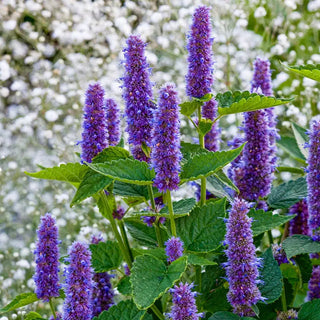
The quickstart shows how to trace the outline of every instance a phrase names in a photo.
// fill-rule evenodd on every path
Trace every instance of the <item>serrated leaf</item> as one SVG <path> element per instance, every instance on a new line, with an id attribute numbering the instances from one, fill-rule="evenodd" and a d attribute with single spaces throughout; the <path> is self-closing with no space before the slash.
<path id="1" fill-rule="evenodd" d="M 309 150 L 306 148 L 305 147 L 306 143 L 308 143 L 309 139 L 308 135 L 306 133 L 306 129 L 303 128 L 294 123 L 291 123 L 291 126 L 300 152 L 304 155 L 305 159 L 308 159 Z"/>
<path id="2" fill-rule="evenodd" d="M 213 95 L 209 93 L 204 96 L 200 98 L 192 98 L 192 100 L 191 101 L 187 101 L 180 104 L 179 103 L 181 115 L 182 114 L 188 117 L 192 115 L 194 112 L 206 102 L 212 99 Z"/>
<path id="3" fill-rule="evenodd" d="M 210 152 L 206 149 L 202 148 L 199 144 L 194 144 L 181 141 L 181 148 L 180 150 L 182 154 L 183 159 L 182 160 L 183 163 L 189 160 L 196 155 L 201 154 L 206 154 Z"/>
<path id="4" fill-rule="evenodd" d="M 306 159 L 302 152 L 300 150 L 296 140 L 294 137 L 285 136 L 281 136 L 281 139 L 277 141 L 277 145 L 281 147 L 282 149 L 288 153 L 296 160 L 302 163 L 305 163 Z"/>
<path id="5" fill-rule="evenodd" d="M 110 162 L 116 160 L 129 158 L 133 159 L 132 155 L 131 157 L 129 151 L 117 146 L 109 146 L 96 155 L 92 160 L 92 163 L 99 163 Z"/>
<path id="6" fill-rule="evenodd" d="M 193 198 L 187 198 L 189 199 L 184 199 L 177 201 L 173 202 L 173 210 L 175 215 L 178 214 L 188 214 L 194 208 L 196 204 L 196 200 Z M 160 210 L 160 214 L 169 214 L 169 210 L 167 206 L 165 206 Z"/>
<path id="7" fill-rule="evenodd" d="M 234 160 L 241 152 L 244 146 L 244 144 L 239 147 L 239 148 L 228 151 L 224 151 L 210 152 L 196 155 L 188 160 L 187 162 L 182 165 L 180 177 L 182 183 L 188 181 L 196 180 L 202 177 L 206 177 L 211 175 L 215 173 Z"/>
<path id="8" fill-rule="evenodd" d="M 124 295 L 128 296 L 132 294 L 132 288 L 129 276 L 123 276 L 125 277 L 121 278 L 117 286 L 118 291 L 123 295 Z"/>
<path id="9" fill-rule="evenodd" d="M 88 166 L 93 170 L 112 179 L 128 183 L 140 185 L 152 185 L 155 175 L 154 170 L 151 170 L 149 166 L 146 162 L 137 160 L 129 159 L 122 159 L 114 161 L 107 163 L 87 163 Z"/>
<path id="10" fill-rule="evenodd" d="M 131 280 L 133 292 L 133 298 L 135 303 L 139 309 L 146 309 L 152 305 L 160 296 L 173 286 L 175 282 L 179 280 L 182 274 L 185 270 L 187 266 L 187 261 L 186 257 L 182 257 L 174 261 L 167 267 L 164 262 L 152 256 L 146 255 L 142 256 L 138 256 L 134 262 L 131 271 L 130 281 Z"/>
<path id="11" fill-rule="evenodd" d="M 199 256 L 195 254 L 189 253 L 187 256 L 188 260 L 188 264 L 204 266 L 209 265 L 217 265 L 217 263 L 213 261 L 211 261 L 203 257 Z"/>
<path id="12" fill-rule="evenodd" d="M 284 65 L 287 69 L 293 72 L 316 81 L 320 82 L 320 64 L 315 65 L 313 64 L 306 64 L 308 65 L 294 66 L 288 66 Z"/>
<path id="13" fill-rule="evenodd" d="M 3 313 L 7 312 L 12 311 L 19 308 L 30 304 L 39 300 L 36 295 L 35 293 L 22 293 L 15 297 L 13 301 L 12 301 L 8 304 L 0 309 L 0 314 Z"/>
<path id="14" fill-rule="evenodd" d="M 260 278 L 262 279 L 263 283 L 259 285 L 259 287 L 262 297 L 266 298 L 266 303 L 269 304 L 277 300 L 281 296 L 282 290 L 282 276 L 281 271 L 276 260 L 274 259 L 271 248 L 269 248 L 262 254 L 263 264 L 260 270 Z"/>
<path id="15" fill-rule="evenodd" d="M 196 207 L 191 211 L 189 216 L 180 218 L 175 220 L 177 233 L 178 235 L 184 243 L 184 248 L 189 251 L 198 252 L 209 252 L 219 247 L 224 239 L 225 233 L 225 223 L 223 219 L 225 216 L 225 211 L 226 199 L 224 198 L 201 207 Z"/>
<path id="16" fill-rule="evenodd" d="M 308 193 L 307 188 L 306 178 L 302 177 L 295 180 L 291 180 L 276 187 L 272 189 L 267 201 L 270 207 L 278 209 L 288 208 L 299 201 L 307 197 Z"/>
<path id="17" fill-rule="evenodd" d="M 274 106 L 281 105 L 291 102 L 294 99 L 289 99 L 277 98 L 269 96 L 265 96 L 260 94 L 255 93 L 251 93 L 248 91 L 241 92 L 239 91 L 231 92 L 230 91 L 223 93 L 219 93 L 216 95 L 216 99 L 218 102 L 218 114 L 223 115 L 238 113 L 243 112 L 249 112 L 262 109 L 269 108 Z"/>
<path id="18" fill-rule="evenodd" d="M 32 312 L 29 312 L 26 316 L 24 320 L 45 320 L 39 313 L 31 311 Z"/>
<path id="19" fill-rule="evenodd" d="M 307 302 L 303 304 L 298 314 L 298 319 L 301 320 L 319 320 L 320 318 L 320 299 L 314 299 L 311 301 Z"/>
<path id="20" fill-rule="evenodd" d="M 308 254 L 303 254 L 295 257 L 294 259 L 299 269 L 301 277 L 302 283 L 308 283 L 310 279 L 312 272 L 312 265 L 311 260 Z"/>
<path id="21" fill-rule="evenodd" d="M 257 210 L 251 209 L 249 213 L 249 216 L 253 218 L 252 227 L 253 235 L 256 236 L 260 234 L 273 229 L 281 225 L 282 225 L 291 220 L 296 216 L 294 215 L 284 215 L 274 214 L 271 212 L 266 212 L 263 210 Z"/>
<path id="22" fill-rule="evenodd" d="M 204 102 L 202 103 L 210 101 L 213 97 L 213 94 L 209 93 L 206 94 L 200 98 L 193 97 L 195 98 L 193 98 L 195 101 Z"/>
<path id="23" fill-rule="evenodd" d="M 144 198 L 147 200 L 149 199 L 148 190 L 147 186 L 138 185 L 126 183 L 119 181 L 115 181 L 113 191 L 114 194 L 126 197 L 139 198 Z"/>
<path id="24" fill-rule="evenodd" d="M 305 235 L 293 235 L 293 236 L 286 238 L 283 242 L 282 246 L 286 253 L 288 259 L 289 259 L 294 256 L 296 256 L 302 254 L 319 253 L 320 251 L 320 243 L 315 241 L 310 237 Z"/>
<path id="25" fill-rule="evenodd" d="M 123 300 L 125 301 L 120 301 L 118 304 L 114 305 L 109 309 L 107 311 L 103 311 L 98 317 L 95 317 L 91 320 L 117 320 L 121 319 L 122 320 L 139 320 L 143 319 L 144 315 L 146 314 L 146 310 L 139 310 L 136 306 L 132 300 Z"/>
<path id="26" fill-rule="evenodd" d="M 227 175 L 222 171 L 224 170 L 218 170 L 214 175 L 215 177 L 221 181 L 224 185 L 233 190 L 239 193 L 239 189 L 237 187 L 232 181 L 232 180 L 227 177 Z"/>
<path id="27" fill-rule="evenodd" d="M 76 185 L 81 182 L 85 175 L 88 169 L 88 167 L 79 163 L 69 163 L 65 164 L 58 166 L 50 168 L 46 168 L 38 172 L 33 173 L 25 172 L 25 174 L 31 177 L 35 178 L 51 180 L 55 180 L 68 182 Z"/>
<path id="28" fill-rule="evenodd" d="M 109 240 L 105 242 L 100 242 L 97 244 L 90 244 L 90 248 L 92 255 L 92 266 L 96 273 L 106 272 L 113 269 L 117 269 L 120 265 L 122 261 L 122 254 L 119 247 L 118 242 Z"/>
<path id="29" fill-rule="evenodd" d="M 218 179 L 216 175 L 214 173 L 214 175 L 207 177 L 206 189 L 212 194 L 219 198 L 224 198 L 225 196 L 228 200 L 228 201 L 232 202 L 233 198 L 231 194 L 228 191 L 225 184 L 219 179 Z"/>
<path id="30" fill-rule="evenodd" d="M 141 255 L 150 255 L 161 260 L 166 261 L 167 259 L 167 257 L 164 248 L 145 249 L 135 248 L 133 249 L 134 258 L 135 257 Z"/>
<path id="31" fill-rule="evenodd" d="M 241 317 L 230 312 L 226 311 L 221 311 L 217 312 L 208 319 L 209 320 L 254 320 L 254 318 L 250 317 Z"/>
<path id="32" fill-rule="evenodd" d="M 209 119 L 201 119 L 201 120 L 198 125 L 198 129 L 200 134 L 203 136 L 204 136 L 211 130 L 213 123 L 213 121 Z"/>

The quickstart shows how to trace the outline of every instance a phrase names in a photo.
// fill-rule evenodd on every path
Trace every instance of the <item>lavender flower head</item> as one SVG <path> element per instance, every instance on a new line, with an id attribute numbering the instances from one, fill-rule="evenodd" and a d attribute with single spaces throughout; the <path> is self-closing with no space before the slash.
<path id="1" fill-rule="evenodd" d="M 166 254 L 168 258 L 167 259 L 168 262 L 172 262 L 176 260 L 183 255 L 183 243 L 179 237 L 172 237 L 166 241 L 165 244 L 165 248 Z"/>
<path id="2" fill-rule="evenodd" d="M 289 262 L 287 258 L 286 254 L 281 245 L 275 244 L 274 245 L 273 243 L 272 248 L 273 255 L 275 259 L 278 263 L 278 265 L 284 264 Z"/>
<path id="3" fill-rule="evenodd" d="M 159 90 L 159 108 L 155 111 L 154 124 L 154 134 L 152 142 L 153 148 L 151 154 L 151 160 L 152 166 L 155 170 L 156 176 L 153 184 L 158 188 L 160 192 L 170 191 L 178 189 L 178 186 L 180 181 L 179 176 L 181 155 L 180 148 L 180 137 L 179 130 L 180 126 L 179 117 L 178 95 L 174 84 L 167 84 Z"/>
<path id="4" fill-rule="evenodd" d="M 108 136 L 108 141 L 110 146 L 115 146 L 119 143 L 120 139 L 120 111 L 118 106 L 116 103 L 113 99 L 107 99 L 105 102 L 106 111 L 107 123 L 107 129 L 109 137 Z"/>
<path id="5" fill-rule="evenodd" d="M 93 284 L 92 280 L 93 276 L 93 270 L 91 267 L 91 253 L 87 245 L 75 241 L 69 249 L 69 264 L 65 270 L 66 281 L 65 290 L 66 297 L 64 304 L 63 320 L 92 320 L 92 298 Z"/>
<path id="6" fill-rule="evenodd" d="M 85 107 L 84 105 L 83 128 L 81 146 L 82 147 L 81 158 L 81 162 L 91 162 L 93 157 L 95 156 L 105 148 L 108 147 L 108 134 L 107 127 L 106 112 L 104 106 L 104 91 L 100 84 L 96 83 L 97 84 L 89 85 L 89 86 L 86 92 Z"/>
<path id="7" fill-rule="evenodd" d="M 186 77 L 187 86 L 186 89 L 188 97 L 195 97 L 199 98 L 211 92 L 214 81 L 213 72 L 213 63 L 212 42 L 213 44 L 212 30 L 210 16 L 210 8 L 204 6 L 200 6 L 195 11 L 193 17 L 193 21 L 190 32 L 188 36 L 188 41 L 187 48 L 189 53 L 188 60 L 188 73 Z M 211 151 L 217 151 L 219 148 L 219 136 L 218 123 L 215 123 L 205 137 L 205 147 Z M 203 117 L 207 119 L 214 120 L 217 114 L 217 102 L 213 99 L 203 104 L 202 113 Z"/>
<path id="8" fill-rule="evenodd" d="M 311 277 L 308 284 L 308 298 L 310 302 L 313 299 L 319 299 L 320 297 L 320 266 L 313 266 Z"/>
<path id="9" fill-rule="evenodd" d="M 259 282 L 258 277 L 259 277 L 258 266 L 260 266 L 260 262 L 255 253 L 255 247 L 253 243 L 253 234 L 251 228 L 252 219 L 247 216 L 249 209 L 248 203 L 245 200 L 236 198 L 232 206 L 227 224 L 227 229 L 225 242 L 228 246 L 226 253 L 228 260 L 226 264 L 226 272 L 229 283 L 229 291 L 227 296 L 228 300 L 233 307 L 233 312 L 241 316 L 249 316 L 253 315 L 251 306 L 256 304 L 261 299 L 261 294 L 257 286 Z"/>
<path id="10" fill-rule="evenodd" d="M 138 35 L 131 35 L 127 40 L 127 47 L 123 50 L 125 59 L 125 74 L 122 79 L 124 83 L 124 90 L 123 97 L 126 104 L 125 113 L 127 122 L 127 126 L 126 130 L 129 135 L 128 141 L 131 146 L 131 151 L 135 159 L 146 161 L 147 159 L 141 148 L 143 143 L 150 147 L 152 137 L 153 119 L 153 110 L 155 106 L 153 102 L 152 85 L 149 79 L 150 73 L 150 69 L 145 56 L 145 49 L 146 45 Z"/>
<path id="11" fill-rule="evenodd" d="M 93 316 L 98 316 L 102 312 L 109 309 L 114 303 L 114 292 L 112 288 L 111 279 L 114 276 L 107 273 L 106 271 L 102 273 L 95 273 L 93 277 L 94 286 L 93 287 L 92 298 Z M 100 242 L 105 240 L 103 238 L 100 234 L 98 237 L 92 236 L 91 242 L 94 244 L 98 244 Z"/>
<path id="12" fill-rule="evenodd" d="M 315 241 L 320 241 L 320 177 L 320 121 L 314 120 L 311 125 L 310 138 L 310 144 L 308 162 L 307 175 L 308 197 L 307 201 L 308 203 L 308 210 L 309 214 L 308 223 L 310 234 Z"/>
<path id="13" fill-rule="evenodd" d="M 198 320 L 205 315 L 201 314 L 203 313 L 198 313 L 195 300 L 196 292 L 191 291 L 193 287 L 193 284 L 184 283 L 180 282 L 179 286 L 175 285 L 174 288 L 170 289 L 170 293 L 172 294 L 172 301 L 173 305 L 172 306 L 171 311 L 168 315 L 170 319 L 175 320 Z"/>
<path id="14" fill-rule="evenodd" d="M 292 214 L 296 214 L 296 216 L 294 219 L 290 220 L 289 235 L 298 234 L 309 235 L 308 220 L 308 205 L 306 199 L 303 199 L 292 206 L 289 210 L 289 214 L 294 215 Z"/>
<path id="15" fill-rule="evenodd" d="M 38 239 L 34 253 L 35 255 L 36 268 L 34 278 L 36 286 L 35 292 L 38 298 L 48 302 L 51 297 L 58 297 L 60 288 L 59 281 L 59 251 L 58 246 L 59 242 L 58 237 L 58 228 L 55 219 L 47 212 L 46 215 L 42 217 L 40 225 L 37 231 Z"/>

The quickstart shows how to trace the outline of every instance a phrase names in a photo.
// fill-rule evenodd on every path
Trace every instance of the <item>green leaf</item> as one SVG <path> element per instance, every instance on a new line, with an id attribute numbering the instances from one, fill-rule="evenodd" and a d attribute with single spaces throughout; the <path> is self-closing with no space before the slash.
<path id="1" fill-rule="evenodd" d="M 198 127 L 199 133 L 203 136 L 204 136 L 211 130 L 213 123 L 213 121 L 212 120 L 203 118 L 199 123 Z"/>
<path id="2" fill-rule="evenodd" d="M 142 142 L 141 147 L 142 150 L 147 157 L 150 158 L 151 150 L 152 149 L 148 146 L 147 145 L 145 142 Z"/>
<path id="3" fill-rule="evenodd" d="M 211 175 L 215 173 L 234 160 L 241 152 L 244 146 L 244 144 L 238 148 L 228 151 L 224 151 L 210 152 L 196 155 L 188 160 L 185 164 L 182 165 L 180 177 L 182 183 L 188 181 L 196 180 L 202 177 L 206 177 Z"/>
<path id="4" fill-rule="evenodd" d="M 289 154 L 296 160 L 305 164 L 306 158 L 300 150 L 298 144 L 297 145 L 297 140 L 293 137 L 285 136 L 281 136 L 281 139 L 277 141 L 277 144 L 285 151 Z"/>
<path id="5" fill-rule="evenodd" d="M 289 259 L 294 256 L 296 256 L 302 254 L 319 253 L 320 251 L 320 243 L 315 241 L 310 237 L 305 235 L 294 235 L 285 239 L 283 242 L 282 246 L 286 253 L 288 259 Z"/>
<path id="6" fill-rule="evenodd" d="M 129 159 L 121 159 L 116 161 L 112 161 L 108 163 L 96 163 L 98 164 L 90 163 L 86 164 L 93 170 L 112 179 L 121 181 L 127 183 L 135 184 L 140 185 L 152 185 L 155 175 L 154 170 L 150 170 L 149 164 L 143 161 L 134 160 L 127 158 Z"/>
<path id="7" fill-rule="evenodd" d="M 226 311 L 221 311 L 217 312 L 207 320 L 255 320 L 254 318 L 250 317 L 241 317 L 230 312 Z"/>
<path id="8" fill-rule="evenodd" d="M 119 282 L 117 286 L 118 291 L 123 295 L 128 296 L 132 294 L 132 288 L 129 276 L 124 276 Z"/>
<path id="9" fill-rule="evenodd" d="M 276 187 L 272 189 L 267 201 L 270 207 L 278 209 L 288 208 L 299 201 L 307 197 L 308 193 L 307 188 L 306 178 L 302 177 L 295 180 L 291 180 Z"/>
<path id="10" fill-rule="evenodd" d="M 7 305 L 0 309 L 0 314 L 3 313 L 7 312 L 12 311 L 19 308 L 30 304 L 39 300 L 36 295 L 35 293 L 22 293 L 15 297 L 14 300 Z"/>
<path id="11" fill-rule="evenodd" d="M 217 197 L 220 198 L 224 198 L 225 196 L 228 200 L 228 201 L 232 202 L 233 198 L 231 194 L 228 191 L 224 182 L 217 178 L 217 177 L 214 173 L 214 175 L 207 177 L 206 189 L 211 193 Z"/>
<path id="12" fill-rule="evenodd" d="M 206 149 L 202 148 L 199 144 L 194 144 L 181 141 L 181 148 L 180 150 L 182 154 L 183 160 L 182 158 L 182 163 L 184 163 L 192 158 L 196 155 L 202 154 L 206 154 L 210 152 Z"/>
<path id="13" fill-rule="evenodd" d="M 301 153 L 304 155 L 305 159 L 309 158 L 308 157 L 309 151 L 306 147 L 305 149 L 305 144 L 309 142 L 309 138 L 307 134 L 306 133 L 306 129 L 303 128 L 294 123 L 291 123 L 292 128 L 296 141 Z"/>
<path id="14" fill-rule="evenodd" d="M 129 158 L 133 159 L 133 158 L 128 151 L 120 147 L 114 146 L 109 146 L 96 155 L 92 160 L 92 163 L 101 163 L 110 162 L 116 160 Z"/>
<path id="15" fill-rule="evenodd" d="M 42 318 L 42 317 L 39 313 L 31 311 L 32 312 L 30 312 L 26 315 L 25 320 L 44 320 L 44 318 Z"/>
<path id="16" fill-rule="evenodd" d="M 201 256 L 195 254 L 189 253 L 187 256 L 188 260 L 188 264 L 204 266 L 207 265 L 217 265 L 217 263 L 213 261 L 211 261 Z"/>
<path id="17" fill-rule="evenodd" d="M 103 311 L 98 317 L 94 317 L 93 320 L 120 320 L 118 319 L 125 320 L 139 320 L 143 319 L 144 315 L 146 314 L 146 310 L 139 310 L 136 306 L 132 300 L 123 300 L 125 301 L 120 301 L 118 304 L 114 305 L 109 309 L 107 311 Z"/>
<path id="18" fill-rule="evenodd" d="M 192 98 L 196 101 L 202 102 L 202 103 L 210 101 L 213 97 L 213 94 L 209 93 L 206 94 L 200 98 L 193 97 L 195 98 Z"/>
<path id="19" fill-rule="evenodd" d="M 119 247 L 118 242 L 109 240 L 105 242 L 100 242 L 97 244 L 90 244 L 90 249 L 92 253 L 92 266 L 96 273 L 106 272 L 110 270 L 118 268 L 122 261 L 122 254 Z"/>
<path id="20" fill-rule="evenodd" d="M 273 302 L 277 300 L 281 296 L 282 290 L 282 276 L 281 271 L 276 260 L 274 259 L 271 248 L 268 248 L 261 256 L 263 260 L 263 265 L 260 271 L 260 275 L 263 282 L 259 287 L 262 297 L 266 297 L 266 303 L 268 304 Z"/>
<path id="21" fill-rule="evenodd" d="M 179 280 L 182 274 L 185 270 L 187 266 L 187 261 L 186 257 L 182 257 L 174 261 L 167 267 L 164 262 L 152 256 L 146 255 L 138 256 L 134 262 L 131 271 L 131 280 L 133 292 L 133 298 L 135 303 L 139 309 L 147 309 L 164 293 L 173 286 L 175 282 Z"/>
<path id="22" fill-rule="evenodd" d="M 186 214 L 190 213 L 192 209 L 196 206 L 196 200 L 193 198 L 189 198 L 187 199 L 183 199 L 176 202 L 173 202 L 173 210 L 175 215 L 180 214 Z M 160 210 L 160 214 L 169 214 L 169 210 L 167 206 L 166 206 Z"/>
<path id="23" fill-rule="evenodd" d="M 148 190 L 149 189 L 145 186 L 126 183 L 119 181 L 115 181 L 113 191 L 114 194 L 126 197 L 139 198 L 144 198 L 147 200 L 149 199 Z"/>
<path id="24" fill-rule="evenodd" d="M 320 82 L 320 64 L 315 65 L 311 64 L 304 65 L 298 66 L 287 66 L 283 64 L 287 69 L 293 72 L 316 81 Z"/>
<path id="25" fill-rule="evenodd" d="M 200 98 L 192 98 L 192 100 L 191 101 L 187 101 L 180 104 L 179 103 L 181 115 L 182 114 L 186 116 L 189 117 L 200 107 L 206 102 L 212 99 L 213 95 L 209 93 L 204 96 Z"/>
<path id="26" fill-rule="evenodd" d="M 189 216 L 176 219 L 176 227 L 177 233 L 184 243 L 184 248 L 189 251 L 198 252 L 209 252 L 219 247 L 225 236 L 225 223 L 223 219 L 225 216 L 226 199 L 224 198 L 201 207 L 196 207 L 191 211 Z"/>
<path id="27" fill-rule="evenodd" d="M 248 112 L 271 107 L 288 103 L 294 99 L 287 99 L 277 98 L 269 96 L 265 96 L 260 94 L 255 93 L 251 93 L 248 91 L 241 92 L 239 91 L 231 92 L 229 91 L 224 93 L 219 93 L 216 95 L 216 99 L 218 102 L 218 111 L 219 115 L 224 115 L 243 112 Z"/>
<path id="28" fill-rule="evenodd" d="M 165 261 L 167 260 L 167 256 L 166 256 L 164 248 L 145 249 L 136 248 L 131 249 L 133 250 L 134 257 L 141 255 L 150 255 L 161 260 Z"/>
<path id="29" fill-rule="evenodd" d="M 219 170 L 214 174 L 214 178 L 215 177 L 221 181 L 224 185 L 233 190 L 239 193 L 239 190 L 234 184 L 227 176 L 223 171 L 224 170 Z"/>
<path id="30" fill-rule="evenodd" d="M 263 210 L 257 210 L 251 209 L 249 213 L 249 216 L 253 218 L 252 227 L 253 235 L 256 236 L 260 234 L 273 229 L 289 221 L 295 217 L 295 215 L 284 215 L 274 214 L 271 212 L 266 212 Z"/>
<path id="31" fill-rule="evenodd" d="M 320 318 L 320 299 L 315 299 L 313 300 L 303 304 L 298 314 L 298 319 L 301 320 L 319 320 Z"/>
<path id="32" fill-rule="evenodd" d="M 308 283 L 310 279 L 312 272 L 312 265 L 311 260 L 308 254 L 303 254 L 295 257 L 294 259 L 299 269 L 301 277 L 302 283 Z"/>
<path id="33" fill-rule="evenodd" d="M 68 163 L 66 164 L 62 164 L 58 167 L 46 168 L 38 172 L 33 173 L 25 172 L 25 174 L 31 177 L 35 178 L 51 180 L 55 180 L 68 182 L 72 184 L 77 184 L 81 182 L 85 175 L 88 169 L 87 165 L 82 165 L 79 163 Z"/>

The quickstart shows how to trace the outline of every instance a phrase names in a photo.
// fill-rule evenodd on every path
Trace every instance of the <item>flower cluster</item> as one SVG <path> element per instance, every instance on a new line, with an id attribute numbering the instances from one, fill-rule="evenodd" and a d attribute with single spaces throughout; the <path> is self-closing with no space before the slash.
<path id="1" fill-rule="evenodd" d="M 114 219 L 120 220 L 124 217 L 125 213 L 125 209 L 121 206 L 118 206 L 113 212 L 112 214 Z"/>
<path id="2" fill-rule="evenodd" d="M 120 111 L 118 106 L 114 100 L 112 99 L 106 99 L 105 103 L 106 111 L 107 123 L 108 141 L 110 146 L 115 146 L 119 143 L 121 134 L 120 131 Z"/>
<path id="3" fill-rule="evenodd" d="M 307 201 L 308 200 L 304 199 L 291 206 L 289 210 L 289 214 L 294 215 L 295 213 L 296 217 L 291 220 L 290 221 L 289 235 L 298 234 L 309 235 L 308 220 L 308 206 Z"/>
<path id="4" fill-rule="evenodd" d="M 279 313 L 276 320 L 293 320 L 298 319 L 298 315 L 297 311 L 293 310 L 295 309 L 289 309 L 291 310 L 281 312 Z"/>
<path id="5" fill-rule="evenodd" d="M 320 279 L 320 266 L 313 266 L 311 277 L 308 284 L 308 299 L 310 300 L 315 299 L 319 299 L 320 297 L 320 285 L 319 287 Z"/>
<path id="6" fill-rule="evenodd" d="M 168 262 L 172 262 L 176 260 L 183 255 L 183 243 L 179 237 L 172 237 L 165 242 L 165 251 L 167 256 L 167 260 Z"/>
<path id="7" fill-rule="evenodd" d="M 289 263 L 288 258 L 287 260 L 286 254 L 281 245 L 275 244 L 274 245 L 273 243 L 272 248 L 273 255 L 275 259 L 278 263 L 280 265 L 285 263 Z"/>

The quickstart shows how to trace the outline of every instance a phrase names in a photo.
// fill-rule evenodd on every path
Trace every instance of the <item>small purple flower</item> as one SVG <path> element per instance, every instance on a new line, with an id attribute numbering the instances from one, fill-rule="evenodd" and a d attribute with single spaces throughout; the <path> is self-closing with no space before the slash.
<path id="1" fill-rule="evenodd" d="M 275 244 L 274 245 L 273 243 L 272 248 L 273 255 L 275 259 L 278 263 L 278 265 L 289 263 L 288 258 L 287 260 L 286 254 L 281 245 Z"/>
<path id="2" fill-rule="evenodd" d="M 162 192 L 170 191 L 178 189 L 180 180 L 179 177 L 181 154 L 180 149 L 180 141 L 179 126 L 180 128 L 179 116 L 178 95 L 174 84 L 167 84 L 159 90 L 159 108 L 155 111 L 154 124 L 154 134 L 152 142 L 153 148 L 151 154 L 151 160 L 152 166 L 155 170 L 156 176 L 153 184 Z"/>
<path id="3" fill-rule="evenodd" d="M 166 241 L 165 244 L 165 249 L 167 257 L 167 261 L 171 263 L 172 262 L 176 260 L 183 255 L 183 243 L 179 237 L 172 237 Z"/>
<path id="4" fill-rule="evenodd" d="M 120 111 L 118 106 L 114 100 L 112 99 L 107 99 L 105 102 L 106 111 L 107 123 L 107 129 L 109 137 L 108 136 L 109 145 L 111 146 L 115 146 L 119 143 L 120 139 Z"/>
<path id="5" fill-rule="evenodd" d="M 58 312 L 56 312 L 56 319 L 53 318 L 55 317 L 51 316 L 50 316 L 49 320 L 58 320 L 62 320 L 62 315 Z"/>
<path id="6" fill-rule="evenodd" d="M 141 220 L 143 220 L 143 222 L 147 224 L 148 227 L 152 227 L 154 222 L 156 221 L 156 216 L 141 216 Z M 166 220 L 166 218 L 164 217 L 161 217 L 160 216 L 159 221 L 162 225 Z"/>
<path id="7" fill-rule="evenodd" d="M 293 310 L 295 309 L 291 309 L 287 311 L 283 311 L 279 313 L 276 320 L 293 320 L 298 319 L 298 315 L 297 311 Z"/>
<path id="8" fill-rule="evenodd" d="M 66 267 L 65 272 L 66 279 L 65 292 L 66 296 L 64 304 L 63 320 L 92 320 L 92 311 L 93 271 L 91 264 L 91 253 L 87 245 L 76 241 L 69 249 L 69 265 Z"/>
<path id="9" fill-rule="evenodd" d="M 294 219 L 290 220 L 290 225 L 289 232 L 290 236 L 294 234 L 298 234 L 309 235 L 308 220 L 308 207 L 306 199 L 303 199 L 292 206 L 289 210 L 289 214 L 293 215 L 294 213 L 296 216 Z"/>
<path id="10" fill-rule="evenodd" d="M 59 251 L 58 246 L 59 242 L 58 237 L 58 228 L 55 219 L 47 212 L 46 215 L 42 217 L 40 225 L 37 231 L 38 239 L 34 253 L 35 255 L 36 268 L 34 278 L 36 286 L 35 292 L 38 298 L 48 302 L 51 297 L 58 297 L 60 288 L 59 281 Z"/>
<path id="11" fill-rule="evenodd" d="M 310 300 L 315 299 L 319 299 L 320 297 L 320 266 L 313 266 L 312 274 L 308 284 L 308 290 L 309 288 L 308 295 L 308 299 Z"/>
<path id="12" fill-rule="evenodd" d="M 95 273 L 93 277 L 93 290 L 92 294 L 93 316 L 98 316 L 102 311 L 107 310 L 114 304 L 113 296 L 114 298 L 114 292 L 112 288 L 111 281 L 110 281 L 114 276 L 107 273 L 106 271 L 102 273 Z M 94 244 L 98 244 L 100 242 L 105 240 L 103 238 L 100 234 L 98 237 L 92 236 L 91 242 Z"/>
<path id="13" fill-rule="evenodd" d="M 124 267 L 125 275 L 130 276 L 131 272 L 131 271 L 128 265 L 126 263 Z"/>
<path id="14" fill-rule="evenodd" d="M 170 289 L 170 293 L 172 294 L 172 301 L 173 305 L 172 306 L 171 311 L 168 315 L 170 319 L 175 320 L 198 320 L 205 315 L 201 314 L 203 313 L 198 313 L 195 298 L 198 293 L 191 291 L 194 286 L 192 284 L 184 283 L 180 282 L 179 286 L 175 284 L 174 288 Z"/>
<path id="15" fill-rule="evenodd" d="M 86 96 L 84 109 L 83 122 L 83 128 L 81 146 L 82 147 L 81 160 L 83 162 L 91 162 L 93 157 L 95 156 L 105 148 L 108 147 L 108 134 L 107 127 L 106 112 L 104 106 L 104 91 L 100 84 L 96 83 L 97 84 L 89 85 L 89 86 L 86 92 Z"/>
<path id="16" fill-rule="evenodd" d="M 252 219 L 248 217 L 249 205 L 245 200 L 236 198 L 232 206 L 227 224 L 227 229 L 225 242 L 228 246 L 226 253 L 228 260 L 226 264 L 226 272 L 229 283 L 229 291 L 227 296 L 228 300 L 233 307 L 233 312 L 241 316 L 251 316 L 253 313 L 251 306 L 256 304 L 261 298 L 261 294 L 257 286 L 259 274 L 258 269 L 260 262 L 256 256 L 255 249 L 253 242 L 253 234 L 251 229 Z"/>
<path id="17" fill-rule="evenodd" d="M 127 126 L 126 130 L 129 136 L 128 141 L 131 146 L 131 151 L 135 159 L 142 161 L 148 160 L 141 149 L 142 143 L 150 147 L 151 142 L 153 125 L 153 110 L 156 108 L 153 102 L 152 85 L 149 78 L 150 74 L 150 69 L 145 56 L 145 49 L 146 45 L 138 35 L 131 35 L 127 40 L 127 47 L 123 50 L 125 59 L 124 63 L 125 67 L 125 74 L 122 79 L 124 83 L 123 87 L 124 89 L 123 97 L 125 101 L 126 105 L 125 113 L 127 122 Z"/>
<path id="18" fill-rule="evenodd" d="M 320 121 L 316 121 L 314 120 L 311 125 L 310 140 L 310 144 L 308 162 L 307 174 L 308 196 L 307 200 L 308 204 L 308 211 L 309 215 L 308 219 L 308 223 L 310 234 L 315 241 L 320 241 Z"/>
<path id="19" fill-rule="evenodd" d="M 118 206 L 117 209 L 114 210 L 112 214 L 114 219 L 120 220 L 124 217 L 125 213 L 125 209 L 121 206 Z"/>
<path id="20" fill-rule="evenodd" d="M 188 60 L 188 73 L 186 77 L 187 86 L 186 89 L 188 97 L 195 97 L 199 98 L 211 92 L 214 81 L 213 72 L 213 63 L 212 42 L 213 44 L 212 30 L 210 16 L 210 8 L 204 6 L 200 6 L 195 11 L 193 17 L 193 21 L 190 32 L 188 36 L 188 43 L 187 48 L 189 53 Z M 219 148 L 219 136 L 218 123 L 216 122 L 205 136 L 205 147 L 211 151 L 217 151 Z M 207 119 L 214 120 L 217 114 L 217 102 L 213 99 L 204 104 L 202 110 L 202 116 Z"/>

